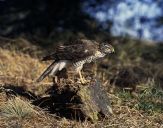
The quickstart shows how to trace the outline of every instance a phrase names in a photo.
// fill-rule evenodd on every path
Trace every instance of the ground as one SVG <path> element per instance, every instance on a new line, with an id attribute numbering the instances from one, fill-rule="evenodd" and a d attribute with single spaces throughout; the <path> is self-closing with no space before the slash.
<path id="1" fill-rule="evenodd" d="M 46 128 L 61 127 L 91 128 L 98 127 L 129 128 L 150 127 L 163 127 L 163 77 L 163 66 L 162 68 L 163 60 L 163 44 L 156 44 L 141 42 L 134 40 L 122 40 L 126 43 L 121 44 L 113 41 L 116 53 L 103 60 L 98 61 L 93 68 L 93 72 L 100 80 L 102 84 L 107 91 L 111 101 L 111 105 L 113 109 L 113 115 L 108 118 L 105 118 L 93 123 L 87 120 L 83 121 L 61 117 L 48 110 L 48 103 L 47 108 L 43 108 L 38 104 L 34 104 L 34 101 L 47 95 L 46 91 L 53 86 L 50 78 L 46 78 L 42 83 L 36 83 L 35 81 L 41 73 L 50 62 L 41 62 L 39 59 L 46 50 L 36 45 L 32 44 L 28 41 L 22 38 L 14 40 L 14 44 L 11 40 L 7 42 L 1 41 L 0 55 L 0 121 L 1 127 L 35 128 L 46 127 Z"/>

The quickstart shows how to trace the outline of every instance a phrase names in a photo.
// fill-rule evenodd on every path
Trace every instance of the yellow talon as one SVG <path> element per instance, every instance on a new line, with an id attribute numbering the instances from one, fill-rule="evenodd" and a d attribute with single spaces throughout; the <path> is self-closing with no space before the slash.
<path id="1" fill-rule="evenodd" d="M 88 82 L 82 75 L 80 70 L 79 73 L 80 80 L 82 84 L 86 84 Z"/>

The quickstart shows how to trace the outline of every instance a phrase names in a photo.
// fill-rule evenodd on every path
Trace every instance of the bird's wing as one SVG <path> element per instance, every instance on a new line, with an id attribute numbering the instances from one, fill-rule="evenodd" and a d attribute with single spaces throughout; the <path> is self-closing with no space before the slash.
<path id="1" fill-rule="evenodd" d="M 79 61 L 87 57 L 95 54 L 98 49 L 98 45 L 96 43 L 90 42 L 89 43 L 86 39 L 86 41 L 82 41 L 74 42 L 76 44 L 70 45 L 66 45 L 68 46 L 62 45 L 60 46 L 56 48 L 56 49 L 55 53 L 54 53 L 43 58 L 43 60 L 66 60 L 75 61 L 73 62 Z"/>
<path id="2" fill-rule="evenodd" d="M 66 60 L 75 61 L 73 62 L 79 61 L 89 56 L 91 56 L 95 54 L 98 49 L 98 46 L 97 48 L 96 44 L 89 42 L 79 42 L 73 45 L 63 46 L 58 49 L 58 51 L 56 51 L 56 55 L 59 60 Z"/>

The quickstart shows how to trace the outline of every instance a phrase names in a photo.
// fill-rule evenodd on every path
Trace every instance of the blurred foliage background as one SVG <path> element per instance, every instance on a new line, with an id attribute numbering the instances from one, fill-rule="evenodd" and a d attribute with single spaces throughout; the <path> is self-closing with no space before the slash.
<path id="1" fill-rule="evenodd" d="M 163 31 L 163 2 L 160 0 L 120 0 L 116 1 L 112 0 L 69 0 L 71 1 L 63 0 L 30 0 L 26 1 L 16 0 L 0 0 L 0 24 L 1 22 L 0 31 L 0 35 L 10 37 L 14 37 L 24 35 L 30 38 L 39 40 L 43 39 L 42 44 L 48 44 L 48 40 L 65 40 L 74 36 L 77 37 L 79 36 L 94 39 L 99 35 L 108 39 L 111 36 L 121 36 L 123 37 L 130 36 L 138 38 L 148 39 L 158 41 L 162 41 L 163 39 L 162 35 Z"/>

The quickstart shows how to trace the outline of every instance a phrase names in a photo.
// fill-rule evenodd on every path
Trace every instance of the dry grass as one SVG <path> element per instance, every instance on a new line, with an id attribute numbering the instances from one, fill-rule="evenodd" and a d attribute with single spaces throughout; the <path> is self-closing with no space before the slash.
<path id="1" fill-rule="evenodd" d="M 70 120 L 65 118 L 61 118 L 51 114 L 45 110 L 42 109 L 37 106 L 32 105 L 30 100 L 25 97 L 18 95 L 10 98 L 2 90 L 0 93 L 0 123 L 2 128 L 10 127 L 25 128 L 37 128 L 44 127 L 48 128 L 61 127 L 88 128 L 101 127 L 106 128 L 110 127 L 117 128 L 136 128 L 147 127 L 152 128 L 163 127 L 163 91 L 157 87 L 157 81 L 150 80 L 144 84 L 140 84 L 141 88 L 138 92 L 138 97 L 133 97 L 128 91 L 118 90 L 111 94 L 107 94 L 110 96 L 113 108 L 113 115 L 108 119 L 104 119 L 95 123 L 92 123 L 88 121 L 81 122 L 81 121 Z M 35 83 L 35 79 L 39 76 L 41 72 L 47 65 L 47 63 L 40 62 L 37 58 L 33 58 L 27 54 L 13 50 L 8 50 L 0 48 L 0 85 L 3 86 L 11 85 L 9 86 L 22 87 L 26 91 L 31 91 L 37 96 L 44 95 L 45 87 L 47 89 L 49 80 L 47 78 L 43 83 L 37 84 Z M 125 64 L 124 60 L 127 56 L 125 52 L 118 56 Z M 131 59 L 127 59 L 128 63 L 132 64 Z M 141 59 L 135 59 L 138 64 Z M 112 61 L 113 65 L 116 62 Z"/>
<path id="2" fill-rule="evenodd" d="M 17 97 L 12 99 L 11 99 L 6 102 L 7 103 L 2 104 L 0 110 L 1 110 L 0 115 L 7 118 L 19 118 L 21 119 L 25 118 L 29 118 L 31 117 L 34 112 L 35 114 L 35 112 L 32 105 L 29 102 L 21 100 L 19 97 Z"/>
<path id="3" fill-rule="evenodd" d="M 43 83 L 37 83 L 35 82 L 36 80 L 42 72 L 46 68 L 47 64 L 47 63 L 40 62 L 39 59 L 35 59 L 31 57 L 27 54 L 24 54 L 18 51 L 13 50 L 9 51 L 10 50 L 2 49 L 0 47 L 0 84 L 15 85 L 24 88 L 25 90 L 36 91 L 33 93 L 37 93 L 38 94 L 43 92 L 41 91 L 47 87 L 46 85 L 49 83 L 49 78 L 45 79 Z"/>
<path id="4" fill-rule="evenodd" d="M 10 78 L 17 78 L 19 77 L 21 79 L 25 78 L 27 82 L 28 80 L 31 81 L 35 80 L 41 72 L 45 67 L 46 65 L 40 62 L 39 61 L 39 60 L 31 58 L 29 55 L 14 51 L 4 50 L 5 49 L 0 49 L 0 59 L 1 57 L 0 66 L 0 76 L 2 77 L 4 76 Z"/>

